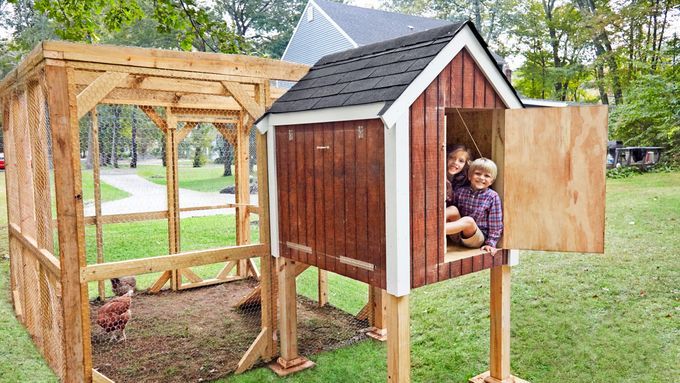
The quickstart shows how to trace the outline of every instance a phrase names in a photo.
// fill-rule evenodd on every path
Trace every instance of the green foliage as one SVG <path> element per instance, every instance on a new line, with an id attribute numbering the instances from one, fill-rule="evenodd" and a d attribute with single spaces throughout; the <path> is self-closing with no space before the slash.
<path id="1" fill-rule="evenodd" d="M 612 136 L 624 141 L 625 145 L 646 146 L 662 146 L 666 148 L 665 156 L 673 158 L 680 155 L 680 77 L 669 70 L 667 73 L 659 75 L 644 75 L 632 83 L 625 93 L 625 98 L 627 102 L 623 105 L 618 105 L 613 111 L 610 118 Z"/>
<path id="2" fill-rule="evenodd" d="M 607 179 L 618 179 L 627 178 L 632 176 L 641 174 L 644 171 L 639 168 L 634 166 L 627 166 L 623 167 L 618 167 L 607 170 L 606 175 Z"/>

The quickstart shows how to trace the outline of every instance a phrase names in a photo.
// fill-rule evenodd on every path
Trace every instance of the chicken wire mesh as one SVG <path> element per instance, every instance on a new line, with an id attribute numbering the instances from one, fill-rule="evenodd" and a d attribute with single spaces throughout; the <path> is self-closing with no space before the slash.
<path id="1" fill-rule="evenodd" d="M 64 378 L 63 341 L 63 311 L 61 299 L 61 286 L 58 266 L 49 267 L 38 259 L 34 249 L 40 249 L 42 258 L 56 256 L 56 227 L 53 223 L 54 209 L 53 175 L 51 156 L 51 132 L 44 83 L 41 72 L 21 85 L 6 100 L 5 107 L 9 109 L 9 125 L 5 131 L 3 146 L 7 161 L 6 165 L 7 199 L 9 213 L 10 239 L 11 288 L 16 311 L 46 361 L 59 377 Z"/>

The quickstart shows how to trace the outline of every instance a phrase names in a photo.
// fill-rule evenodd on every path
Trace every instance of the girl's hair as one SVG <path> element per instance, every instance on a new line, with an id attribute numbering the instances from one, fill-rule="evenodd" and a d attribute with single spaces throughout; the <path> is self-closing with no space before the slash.
<path id="1" fill-rule="evenodd" d="M 468 157 L 469 162 L 472 158 L 472 154 L 470 150 L 464 145 L 460 144 L 456 144 L 452 145 L 447 146 L 447 158 L 456 152 L 462 151 L 466 153 Z"/>
<path id="2" fill-rule="evenodd" d="M 475 170 L 479 169 L 483 171 L 489 172 L 494 180 L 496 179 L 497 175 L 497 167 L 495 163 L 491 160 L 487 158 L 482 157 L 475 160 L 470 164 L 469 171 L 472 174 Z"/>

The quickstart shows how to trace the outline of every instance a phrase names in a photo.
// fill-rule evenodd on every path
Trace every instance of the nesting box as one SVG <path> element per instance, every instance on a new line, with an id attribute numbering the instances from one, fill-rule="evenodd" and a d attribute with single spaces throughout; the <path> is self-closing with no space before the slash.
<path id="1" fill-rule="evenodd" d="M 267 132 L 270 190 L 272 253 L 365 282 L 401 297 L 411 289 L 508 262 L 508 249 L 592 252 L 603 252 L 607 109 L 603 106 L 526 109 L 472 24 L 464 22 L 326 56 L 270 108 L 257 124 L 261 132 Z M 504 233 L 498 246 L 504 250 L 493 256 L 476 249 L 462 249 L 449 244 L 444 233 L 446 145 L 463 142 L 477 154 L 495 160 L 499 174 L 493 186 L 503 201 Z"/>

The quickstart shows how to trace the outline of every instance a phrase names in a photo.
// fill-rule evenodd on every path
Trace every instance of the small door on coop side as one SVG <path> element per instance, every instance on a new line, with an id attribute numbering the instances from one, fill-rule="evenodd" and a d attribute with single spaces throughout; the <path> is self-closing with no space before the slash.
<path id="1" fill-rule="evenodd" d="M 607 106 L 583 106 L 581 107 L 518 109 L 500 111 L 499 126 L 502 139 L 495 142 L 502 147 L 503 164 L 499 164 L 504 173 L 501 187 L 503 196 L 504 228 L 503 248 L 548 251 L 604 253 L 605 191 L 605 170 L 607 145 Z"/>

